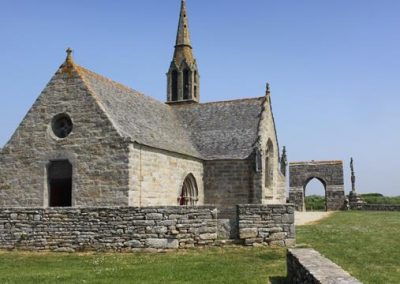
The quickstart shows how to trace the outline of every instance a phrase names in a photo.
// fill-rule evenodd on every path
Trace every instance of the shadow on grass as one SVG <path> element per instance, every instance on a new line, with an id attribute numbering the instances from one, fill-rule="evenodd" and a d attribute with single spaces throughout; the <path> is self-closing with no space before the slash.
<path id="1" fill-rule="evenodd" d="M 269 277 L 269 280 L 271 284 L 288 284 L 287 279 L 286 277 L 278 276 L 271 276 L 273 277 Z"/>

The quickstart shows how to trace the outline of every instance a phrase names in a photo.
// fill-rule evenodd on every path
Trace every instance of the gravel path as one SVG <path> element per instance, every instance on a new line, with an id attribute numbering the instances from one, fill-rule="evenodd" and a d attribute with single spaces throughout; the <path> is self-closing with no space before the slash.
<path id="1" fill-rule="evenodd" d="M 295 215 L 295 225 L 305 225 L 313 223 L 318 221 L 329 216 L 335 212 L 329 211 L 331 212 L 297 212 L 296 210 Z"/>

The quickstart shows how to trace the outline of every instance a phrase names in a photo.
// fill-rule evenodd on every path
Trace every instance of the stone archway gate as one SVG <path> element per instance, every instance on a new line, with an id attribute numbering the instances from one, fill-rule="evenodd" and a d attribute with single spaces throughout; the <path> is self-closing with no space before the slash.
<path id="1" fill-rule="evenodd" d="M 325 188 L 326 206 L 326 211 L 339 210 L 343 209 L 345 201 L 343 169 L 343 161 L 310 161 L 308 162 L 294 162 L 289 164 L 290 183 L 289 198 L 289 202 L 294 204 L 297 211 L 305 211 L 304 198 L 306 185 L 311 179 L 315 178 L 321 181 Z"/>

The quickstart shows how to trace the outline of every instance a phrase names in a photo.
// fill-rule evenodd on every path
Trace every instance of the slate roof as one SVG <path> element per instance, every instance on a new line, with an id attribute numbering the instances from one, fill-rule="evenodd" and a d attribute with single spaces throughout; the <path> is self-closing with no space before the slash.
<path id="1" fill-rule="evenodd" d="M 253 145 L 256 141 L 258 136 L 258 126 L 262 111 L 264 98 L 258 98 L 199 104 L 182 104 L 168 105 L 79 66 L 73 64 L 95 98 L 106 113 L 119 133 L 124 137 L 128 137 L 140 144 L 187 155 L 207 160 L 224 159 L 245 159 L 253 152 Z"/>
<path id="2" fill-rule="evenodd" d="M 177 105 L 172 106 L 178 114 L 183 127 L 189 132 L 193 143 L 201 156 L 211 160 L 216 159 L 242 159 L 246 158 L 252 153 L 254 144 L 257 140 L 258 136 L 258 127 L 263 106 L 264 98 L 259 98 L 245 99 L 201 104 Z"/>
<path id="3" fill-rule="evenodd" d="M 102 106 L 119 133 L 125 137 L 129 137 L 138 143 L 157 148 L 184 154 L 200 158 L 200 155 L 191 142 L 188 134 L 181 126 L 174 111 L 167 105 L 104 77 L 81 67 L 77 67 L 78 71 L 91 91 L 98 103 Z"/>

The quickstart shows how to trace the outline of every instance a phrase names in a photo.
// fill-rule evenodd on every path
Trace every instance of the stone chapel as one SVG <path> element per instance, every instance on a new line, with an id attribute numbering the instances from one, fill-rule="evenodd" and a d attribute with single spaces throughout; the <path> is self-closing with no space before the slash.
<path id="1" fill-rule="evenodd" d="M 182 0 L 174 53 L 167 75 L 167 98 L 165 103 L 144 95 L 139 92 L 84 68 L 75 63 L 70 49 L 67 50 L 67 57 L 35 102 L 9 141 L 0 151 L 0 207 L 57 207 L 124 206 L 200 205 L 208 204 L 223 208 L 241 204 L 286 203 L 285 186 L 286 156 L 279 154 L 279 147 L 271 105 L 271 96 L 268 84 L 265 95 L 255 98 L 206 103 L 201 103 L 200 73 L 193 52 L 190 36 L 186 3 Z"/>

